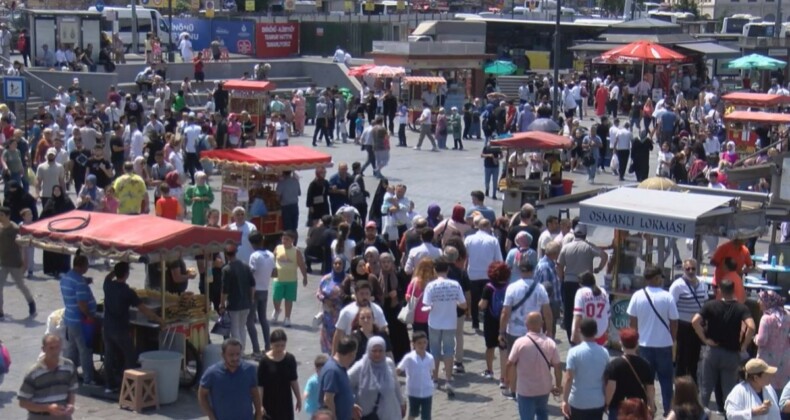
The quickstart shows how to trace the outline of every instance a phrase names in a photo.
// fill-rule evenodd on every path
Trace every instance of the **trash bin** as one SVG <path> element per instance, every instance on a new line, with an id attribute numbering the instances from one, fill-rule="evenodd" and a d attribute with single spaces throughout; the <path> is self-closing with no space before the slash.
<path id="1" fill-rule="evenodd" d="M 563 191 L 564 195 L 568 195 L 572 193 L 572 192 L 574 181 L 570 179 L 563 179 L 562 181 Z"/>
<path id="2" fill-rule="evenodd" d="M 174 403 L 178 398 L 180 373 L 182 365 L 183 354 L 171 351 L 150 351 L 140 354 L 139 359 L 143 370 L 150 370 L 156 372 L 157 387 L 160 404 L 167 404 Z"/>
<path id="3" fill-rule="evenodd" d="M 208 344 L 203 347 L 203 370 L 204 372 L 211 366 L 221 361 L 222 361 L 222 355 L 221 344 Z"/>

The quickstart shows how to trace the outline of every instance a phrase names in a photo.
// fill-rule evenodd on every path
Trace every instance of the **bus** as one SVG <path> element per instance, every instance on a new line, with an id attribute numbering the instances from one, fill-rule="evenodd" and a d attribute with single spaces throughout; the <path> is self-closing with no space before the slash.
<path id="1" fill-rule="evenodd" d="M 776 24 L 773 22 L 756 22 L 752 23 L 748 23 L 743 26 L 742 36 L 747 37 L 767 37 L 769 38 L 774 37 Z"/>
<path id="2" fill-rule="evenodd" d="M 171 31 L 167 21 L 157 9 L 150 8 L 136 7 L 138 48 L 141 52 L 143 50 L 147 33 L 151 32 L 160 38 L 163 50 L 172 50 L 168 45 Z M 118 33 L 121 40 L 128 51 L 131 49 L 133 42 L 133 19 L 131 6 L 125 7 L 105 7 L 102 11 L 105 18 L 102 22 L 101 31 L 108 33 Z M 115 14 L 116 20 L 111 20 L 107 19 L 108 13 Z M 94 5 L 87 10 L 92 11 L 97 11 Z M 177 42 L 174 34 L 173 41 Z"/>
<path id="3" fill-rule="evenodd" d="M 397 7 L 398 2 L 391 0 L 385 0 L 374 3 L 374 10 L 371 11 L 367 10 L 365 1 L 360 2 L 359 7 L 359 14 L 364 15 L 395 15 L 408 12 L 407 11 L 411 6 L 408 2 L 404 2 L 405 9 L 401 11 Z"/>
<path id="4" fill-rule="evenodd" d="M 723 34 L 731 34 L 740 35 L 743 33 L 743 29 L 746 24 L 753 23 L 757 23 L 762 21 L 762 19 L 749 14 L 735 14 L 724 18 L 722 23 L 721 32 Z"/>
<path id="5" fill-rule="evenodd" d="M 648 13 L 649 18 L 651 18 L 673 23 L 676 23 L 686 21 L 693 21 L 696 19 L 693 13 L 685 12 L 658 11 L 652 11 Z"/>

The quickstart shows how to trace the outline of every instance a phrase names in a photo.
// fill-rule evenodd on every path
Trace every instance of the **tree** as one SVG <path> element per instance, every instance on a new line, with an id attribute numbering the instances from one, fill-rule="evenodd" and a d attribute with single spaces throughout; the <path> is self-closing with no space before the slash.
<path id="1" fill-rule="evenodd" d="M 692 13 L 695 17 L 695 19 L 699 19 L 700 15 L 699 11 L 698 2 L 695 0 L 679 0 L 673 8 L 677 11 Z"/>

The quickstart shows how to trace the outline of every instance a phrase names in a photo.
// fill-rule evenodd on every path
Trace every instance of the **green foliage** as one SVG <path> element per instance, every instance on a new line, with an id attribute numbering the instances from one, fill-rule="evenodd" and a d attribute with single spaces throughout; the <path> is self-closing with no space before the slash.
<path id="1" fill-rule="evenodd" d="M 696 18 L 700 18 L 700 14 L 697 0 L 679 0 L 673 7 L 674 10 L 681 12 L 685 12 L 692 13 Z"/>

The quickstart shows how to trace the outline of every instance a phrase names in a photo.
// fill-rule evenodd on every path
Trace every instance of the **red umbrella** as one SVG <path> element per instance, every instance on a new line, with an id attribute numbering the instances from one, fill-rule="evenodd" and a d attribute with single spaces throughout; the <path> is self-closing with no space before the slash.
<path id="1" fill-rule="evenodd" d="M 608 61 L 634 61 L 646 63 L 661 63 L 683 61 L 687 58 L 684 55 L 655 43 L 648 41 L 640 40 L 621 47 L 618 47 L 605 52 L 601 55 L 601 59 Z"/>
<path id="2" fill-rule="evenodd" d="M 351 69 L 346 73 L 350 76 L 360 77 L 364 75 L 367 71 L 376 66 L 373 64 L 364 64 L 359 66 L 358 66 Z"/>

